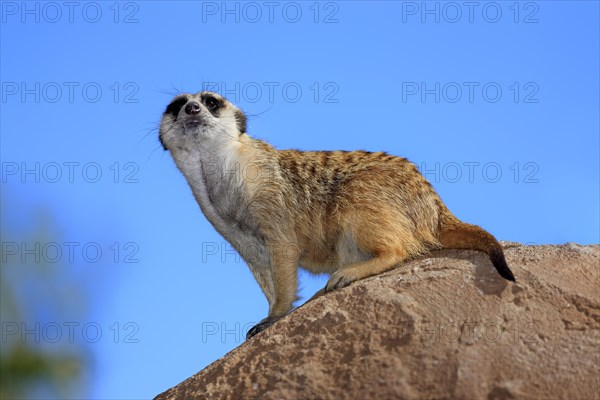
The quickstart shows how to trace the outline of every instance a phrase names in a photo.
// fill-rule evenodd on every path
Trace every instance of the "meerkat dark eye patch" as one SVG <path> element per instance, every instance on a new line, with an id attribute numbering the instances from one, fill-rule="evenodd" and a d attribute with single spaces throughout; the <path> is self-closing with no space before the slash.
<path id="1" fill-rule="evenodd" d="M 169 114 L 173 116 L 174 120 L 176 120 L 179 113 L 181 109 L 188 101 L 187 97 L 183 96 L 179 97 L 178 97 L 171 102 L 167 107 L 164 114 Z"/>
<path id="2" fill-rule="evenodd" d="M 219 110 L 223 107 L 224 103 L 223 100 L 222 100 L 210 95 L 207 95 L 203 97 L 202 101 L 207 108 L 212 114 L 216 116 Z"/>
<path id="3" fill-rule="evenodd" d="M 208 97 L 205 99 L 205 103 L 207 107 L 211 110 L 213 110 L 219 107 L 219 105 L 217 101 L 214 97 Z"/>

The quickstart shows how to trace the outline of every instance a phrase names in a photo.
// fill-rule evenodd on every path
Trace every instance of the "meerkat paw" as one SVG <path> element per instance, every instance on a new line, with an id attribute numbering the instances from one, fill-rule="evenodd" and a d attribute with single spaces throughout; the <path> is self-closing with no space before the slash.
<path id="1" fill-rule="evenodd" d="M 342 288 L 347 286 L 361 278 L 355 276 L 351 268 L 346 269 L 341 269 L 334 272 L 331 276 L 327 283 L 325 288 L 325 292 L 329 292 L 333 290 Z"/>
<path id="2" fill-rule="evenodd" d="M 253 327 L 247 332 L 246 339 L 247 340 L 266 329 L 272 325 L 282 317 L 267 317 Z"/>

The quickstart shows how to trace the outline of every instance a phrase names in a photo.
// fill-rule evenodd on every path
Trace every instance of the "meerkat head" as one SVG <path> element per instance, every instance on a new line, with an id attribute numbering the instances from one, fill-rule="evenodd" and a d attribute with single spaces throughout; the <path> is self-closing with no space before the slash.
<path id="1" fill-rule="evenodd" d="M 244 113 L 225 98 L 214 92 L 205 91 L 194 94 L 183 94 L 176 96 L 166 108 L 161 121 L 159 131 L 159 139 L 165 150 L 176 151 L 190 151 L 198 148 L 205 142 L 216 141 L 235 140 L 242 134 L 246 133 L 246 118 Z"/>

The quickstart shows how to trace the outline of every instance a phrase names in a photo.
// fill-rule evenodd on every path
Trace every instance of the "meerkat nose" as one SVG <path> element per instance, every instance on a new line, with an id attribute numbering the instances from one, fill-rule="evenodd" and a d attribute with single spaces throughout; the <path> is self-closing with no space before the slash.
<path id="1" fill-rule="evenodd" d="M 186 114 L 191 114 L 189 115 L 198 114 L 200 111 L 200 105 L 199 103 L 195 101 L 191 101 L 185 106 L 185 110 Z"/>

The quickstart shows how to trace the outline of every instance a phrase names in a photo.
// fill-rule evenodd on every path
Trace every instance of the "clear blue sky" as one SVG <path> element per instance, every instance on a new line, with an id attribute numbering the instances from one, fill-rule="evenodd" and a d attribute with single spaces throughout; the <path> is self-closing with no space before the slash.
<path id="1" fill-rule="evenodd" d="M 267 303 L 249 271 L 202 215 L 183 177 L 160 147 L 155 129 L 174 92 L 216 88 L 250 114 L 249 133 L 282 148 L 384 150 L 410 159 L 421 167 L 452 211 L 466 221 L 482 225 L 500 239 L 528 243 L 599 243 L 599 7 L 597 1 L 480 2 L 471 9 L 462 2 L 418 2 L 370 1 L 316 2 L 236 3 L 177 1 L 83 2 L 71 9 L 63 2 L 1 2 L 1 136 L 3 227 L 21 239 L 41 226 L 39 210 L 48 214 L 62 252 L 56 287 L 80 290 L 86 300 L 80 311 L 58 317 L 42 313 L 27 320 L 28 325 L 57 323 L 65 329 L 58 343 L 51 343 L 49 329 L 42 333 L 41 347 L 84 345 L 93 363 L 77 397 L 100 399 L 149 398 L 187 378 L 240 344 L 248 328 L 267 314 Z M 15 288 L 25 302 L 42 303 L 53 299 L 46 286 Z M 306 299 L 327 281 L 301 273 L 301 296 Z M 63 322 L 78 322 L 71 344 Z M 21 268 L 18 254 L 10 259 L 12 268 Z M 43 268 L 26 255 L 27 268 Z M 74 243 L 74 260 L 68 259 L 68 243 Z M 46 259 L 55 259 L 52 248 L 47 248 Z M 103 337 L 93 342 L 98 327 Z"/>

